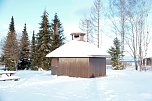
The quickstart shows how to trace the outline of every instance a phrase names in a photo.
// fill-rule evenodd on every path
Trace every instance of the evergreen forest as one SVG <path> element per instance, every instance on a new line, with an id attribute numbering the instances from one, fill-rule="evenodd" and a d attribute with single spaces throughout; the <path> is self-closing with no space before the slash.
<path id="1" fill-rule="evenodd" d="M 17 33 L 15 29 L 15 20 L 16 20 L 13 15 L 11 18 L 11 21 L 9 25 L 9 30 L 8 32 L 2 48 L 3 52 L 1 59 L 7 70 L 26 70 L 30 69 L 33 70 L 37 70 L 40 68 L 44 70 L 49 70 L 51 65 L 50 62 L 51 61 L 50 58 L 47 58 L 45 57 L 46 55 L 54 50 L 64 44 L 65 37 L 64 36 L 64 30 L 57 13 L 55 13 L 54 18 L 49 21 L 49 15 L 47 11 L 45 9 L 42 15 L 40 23 L 39 24 L 39 30 L 37 34 L 33 29 L 33 33 L 28 33 L 27 30 L 27 24 L 25 23 L 22 31 L 22 35 L 20 39 L 18 41 L 17 37 Z M 29 34 L 32 34 L 32 38 L 29 38 Z"/>

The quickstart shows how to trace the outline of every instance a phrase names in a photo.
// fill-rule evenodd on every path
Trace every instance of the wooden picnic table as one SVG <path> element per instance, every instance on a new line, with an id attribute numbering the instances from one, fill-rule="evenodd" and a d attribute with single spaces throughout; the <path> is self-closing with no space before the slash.
<path id="1" fill-rule="evenodd" d="M 14 80 L 17 81 L 20 79 L 18 76 L 14 76 L 14 73 L 15 75 L 16 71 L 0 71 L 0 81 Z"/>

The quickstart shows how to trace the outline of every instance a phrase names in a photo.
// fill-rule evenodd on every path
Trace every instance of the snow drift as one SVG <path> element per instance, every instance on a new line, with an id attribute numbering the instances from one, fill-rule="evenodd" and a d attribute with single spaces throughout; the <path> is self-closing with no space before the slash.
<path id="1" fill-rule="evenodd" d="M 18 71 L 15 76 L 19 76 L 21 79 L 18 81 L 1 81 L 0 84 L 0 101 L 152 101 L 152 79 L 151 81 L 152 76 L 152 72 L 142 72 L 131 70 L 123 70 L 119 71 L 115 70 L 107 70 L 107 76 L 105 77 L 87 79 L 85 78 L 77 78 L 62 76 L 58 77 L 56 76 L 52 76 L 50 71 Z"/>

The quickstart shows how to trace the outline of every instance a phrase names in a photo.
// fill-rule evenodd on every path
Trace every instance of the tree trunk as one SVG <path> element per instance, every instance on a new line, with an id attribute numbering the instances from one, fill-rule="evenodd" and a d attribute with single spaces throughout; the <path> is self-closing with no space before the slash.
<path id="1" fill-rule="evenodd" d="M 138 63 L 136 55 L 134 55 L 134 60 L 135 66 L 135 70 L 138 70 Z"/>

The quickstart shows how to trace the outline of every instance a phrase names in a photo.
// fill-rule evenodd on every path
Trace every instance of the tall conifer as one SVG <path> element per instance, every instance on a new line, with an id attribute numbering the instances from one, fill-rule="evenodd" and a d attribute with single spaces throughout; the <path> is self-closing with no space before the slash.
<path id="1" fill-rule="evenodd" d="M 4 61 L 5 64 L 8 68 L 8 70 L 16 70 L 17 69 L 17 65 L 19 56 L 18 52 L 19 53 L 18 41 L 17 41 L 15 29 L 14 24 L 14 19 L 12 15 L 11 21 L 9 27 L 9 31 L 5 42 L 3 47 Z"/>
<path id="2" fill-rule="evenodd" d="M 28 35 L 26 27 L 26 23 L 22 32 L 21 45 L 20 43 L 21 47 L 20 58 L 20 62 L 19 69 L 28 69 L 30 67 L 30 63 L 29 50 L 30 52 L 29 46 L 29 42 Z"/>
<path id="3" fill-rule="evenodd" d="M 33 32 L 32 38 L 31 49 L 31 62 L 32 68 L 33 70 L 37 70 L 36 66 L 38 65 L 36 65 L 37 63 L 38 58 L 37 60 L 36 56 L 36 39 L 34 31 Z"/>
<path id="4" fill-rule="evenodd" d="M 53 18 L 51 26 L 53 33 L 51 38 L 52 40 L 52 44 L 51 42 L 52 48 L 51 49 L 52 51 L 64 44 L 65 37 L 64 36 L 64 32 L 63 34 L 64 31 L 61 23 L 58 17 L 57 13 L 55 13 L 54 20 Z"/>
<path id="5" fill-rule="evenodd" d="M 38 64 L 36 65 L 40 68 L 44 68 L 42 69 L 48 70 L 49 68 L 50 62 L 49 58 L 44 57 L 47 55 L 45 54 L 48 54 L 50 52 L 51 48 L 51 42 L 50 38 L 52 31 L 51 33 L 50 26 L 48 18 L 48 12 L 47 14 L 46 9 L 41 17 L 42 17 L 42 22 L 40 24 L 40 29 L 38 34 L 37 35 L 37 47 L 36 51 L 37 50 L 36 52 Z"/>

